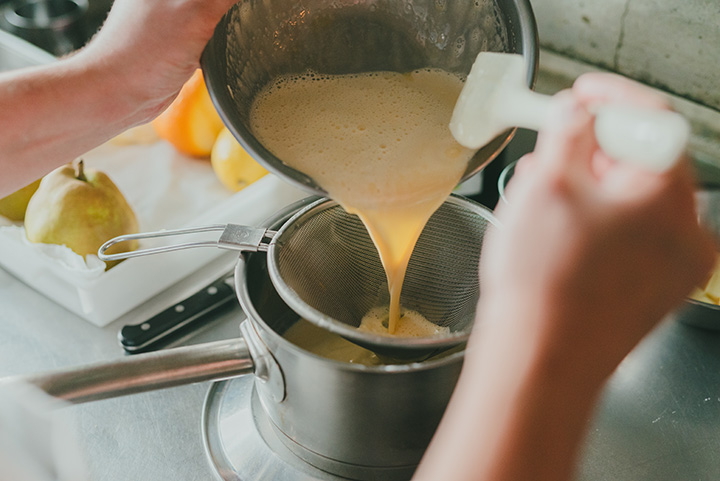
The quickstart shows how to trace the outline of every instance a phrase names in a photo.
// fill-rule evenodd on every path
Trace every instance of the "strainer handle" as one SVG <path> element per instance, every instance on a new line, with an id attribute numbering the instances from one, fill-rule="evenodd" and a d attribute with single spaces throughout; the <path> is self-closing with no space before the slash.
<path id="1" fill-rule="evenodd" d="M 273 238 L 276 232 L 268 229 L 231 224 L 218 224 L 206 226 L 167 230 L 118 236 L 104 243 L 98 250 L 98 257 L 104 261 L 112 261 L 161 253 L 200 247 L 216 247 L 231 250 L 254 252 L 259 251 L 267 251 L 269 241 Z M 220 239 L 214 240 L 200 241 L 156 247 L 147 248 L 107 255 L 106 251 L 112 246 L 126 241 L 175 236 L 214 231 L 221 231 Z"/>

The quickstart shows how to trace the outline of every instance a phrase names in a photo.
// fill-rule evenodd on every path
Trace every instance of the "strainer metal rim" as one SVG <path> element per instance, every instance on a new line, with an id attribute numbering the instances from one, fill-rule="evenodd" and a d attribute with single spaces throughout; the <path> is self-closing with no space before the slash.
<path id="1" fill-rule="evenodd" d="M 398 349 L 439 348 L 454 346 L 466 341 L 469 337 L 471 329 L 452 333 L 447 335 L 438 335 L 430 337 L 416 338 L 385 336 L 362 331 L 334 319 L 315 309 L 303 301 L 299 295 L 283 281 L 277 265 L 277 256 L 280 248 L 278 241 L 282 239 L 284 234 L 299 218 L 309 215 L 318 210 L 326 210 L 333 207 L 340 206 L 338 202 L 328 198 L 321 198 L 298 211 L 283 224 L 269 244 L 267 253 L 268 257 L 267 267 L 271 281 L 280 296 L 293 311 L 309 322 L 319 327 L 346 338 L 361 345 L 380 345 Z M 497 227 L 501 225 L 489 209 L 483 205 L 459 195 L 451 194 L 445 202 L 463 206 L 483 217 L 490 224 Z"/>

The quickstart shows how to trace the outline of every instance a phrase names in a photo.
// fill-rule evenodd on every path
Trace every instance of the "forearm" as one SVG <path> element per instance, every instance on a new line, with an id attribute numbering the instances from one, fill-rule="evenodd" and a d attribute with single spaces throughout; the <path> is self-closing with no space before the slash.
<path id="1" fill-rule="evenodd" d="M 184 83 L 199 66 L 199 58 L 219 19 L 236 0 L 124 0 L 115 3 L 103 27 L 90 43 L 73 56 L 49 66 L 0 74 L 0 166 L 4 174 L 0 177 L 0 198 L 29 183 L 134 125 L 151 120 L 171 103 Z"/>
<path id="2" fill-rule="evenodd" d="M 556 481 L 570 479 L 579 446 L 583 438 L 596 398 L 606 373 L 593 371 L 593 367 L 574 363 L 571 357 L 563 357 L 532 334 L 531 319 L 538 311 L 521 313 L 518 309 L 511 319 L 499 310 L 481 312 L 479 332 L 474 333 L 459 383 L 440 426 L 415 476 L 415 481 L 450 479 L 454 481 L 517 481 L 526 479 Z"/>
<path id="3" fill-rule="evenodd" d="M 502 228 L 491 229 L 485 234 L 480 272 L 483 288 L 477 320 L 467 350 L 462 375 L 444 417 L 416 475 L 416 480 L 491 481 L 570 480 L 598 394 L 618 364 L 670 309 L 674 308 L 712 267 L 715 243 L 698 225 L 693 199 L 694 177 L 685 161 L 664 173 L 654 173 L 613 161 L 597 148 L 590 109 L 595 105 L 616 101 L 655 108 L 664 106 L 633 84 L 613 76 L 586 76 L 580 86 L 554 96 L 544 129 L 539 132 L 536 150 L 517 171 L 508 189 L 508 203 L 497 206 L 496 213 Z"/>
<path id="4" fill-rule="evenodd" d="M 0 120 L 0 164 L 4 173 L 0 178 L 0 198 L 44 175 L 53 169 L 72 160 L 124 130 L 142 117 L 121 72 L 79 55 L 49 65 L 0 74 L 0 104 L 3 110 Z"/>

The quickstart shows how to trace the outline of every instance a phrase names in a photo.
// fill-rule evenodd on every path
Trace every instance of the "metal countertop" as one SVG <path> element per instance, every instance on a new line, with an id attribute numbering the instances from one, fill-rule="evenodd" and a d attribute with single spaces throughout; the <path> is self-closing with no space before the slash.
<path id="1" fill-rule="evenodd" d="M 591 425 L 580 470 L 579 480 L 631 480 L 635 481 L 690 480 L 720 480 L 720 350 L 720 332 L 701 329 L 680 323 L 671 316 L 648 336 L 622 363 L 608 382 Z M 558 422 L 562 422 L 562 415 L 558 412 Z"/>
<path id="2" fill-rule="evenodd" d="M 210 383 L 201 383 L 163 390 L 64 408 L 76 432 L 92 480 L 193 481 L 216 479 L 205 457 L 201 433 L 201 417 L 203 402 Z M 132 314 L 103 328 L 96 327 L 44 297 L 0 268 L 0 377 L 29 373 L 119 358 L 125 355 L 117 340 L 117 331 L 131 318 Z M 197 334 L 188 344 L 228 338 L 239 335 L 239 322 L 244 316 L 238 306 L 221 315 L 209 328 Z M 174 288 L 164 295 L 172 298 Z"/>
<path id="3" fill-rule="evenodd" d="M 623 362 L 609 382 L 591 424 L 577 479 L 599 481 L 720 480 L 720 461 L 717 454 L 720 447 L 720 333 L 686 326 L 669 317 Z M 93 480 L 161 480 L 190 481 L 217 479 L 205 457 L 201 433 L 202 405 L 210 383 L 192 385 L 67 407 Z M 4 271 L 0 272 L 0 377 L 117 358 L 124 355 L 117 342 L 117 331 L 127 318 L 103 328 L 96 327 L 58 306 Z M 192 344 L 236 336 L 242 311 L 237 307 L 221 316 L 212 326 L 192 339 Z M 562 423 L 562 413 L 547 413 Z"/>

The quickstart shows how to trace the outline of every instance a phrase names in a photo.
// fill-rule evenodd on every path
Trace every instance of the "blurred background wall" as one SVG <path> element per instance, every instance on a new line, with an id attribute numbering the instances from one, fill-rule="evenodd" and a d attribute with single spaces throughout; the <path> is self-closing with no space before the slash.
<path id="1" fill-rule="evenodd" d="M 531 0 L 537 20 L 541 45 L 548 50 L 626 75 L 648 84 L 720 110 L 720 1 L 710 0 Z"/>

